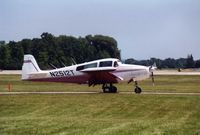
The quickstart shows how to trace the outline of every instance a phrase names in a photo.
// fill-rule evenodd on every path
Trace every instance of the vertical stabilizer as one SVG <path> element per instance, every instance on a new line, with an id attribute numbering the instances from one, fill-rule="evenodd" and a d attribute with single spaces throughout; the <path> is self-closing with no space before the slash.
<path id="1" fill-rule="evenodd" d="M 22 68 L 22 80 L 26 80 L 29 79 L 29 74 L 34 73 L 40 72 L 41 71 L 34 57 L 33 56 L 28 54 L 29 55 L 24 55 L 24 62 Z"/>

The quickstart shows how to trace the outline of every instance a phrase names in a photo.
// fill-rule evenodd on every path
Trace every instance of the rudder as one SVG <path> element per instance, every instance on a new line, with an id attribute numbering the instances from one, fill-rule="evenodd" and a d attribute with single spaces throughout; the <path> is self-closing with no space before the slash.
<path id="1" fill-rule="evenodd" d="M 40 72 L 41 71 L 34 57 L 35 56 L 33 56 L 29 54 L 25 55 L 24 56 L 24 62 L 22 68 L 22 80 L 27 80 L 29 78 L 29 74 L 34 73 Z"/>

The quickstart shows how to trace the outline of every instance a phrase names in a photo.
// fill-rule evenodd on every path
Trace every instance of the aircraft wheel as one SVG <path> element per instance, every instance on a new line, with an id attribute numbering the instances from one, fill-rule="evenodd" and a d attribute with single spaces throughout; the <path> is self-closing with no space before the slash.
<path id="1" fill-rule="evenodd" d="M 108 87 L 104 87 L 103 90 L 104 93 L 109 93 L 110 92 L 110 88 Z"/>
<path id="2" fill-rule="evenodd" d="M 105 84 L 102 86 L 102 88 L 104 93 L 116 93 L 117 91 L 117 87 L 116 87 L 111 84 L 109 85 L 111 86 L 109 86 Z"/>
<path id="3" fill-rule="evenodd" d="M 140 94 L 142 91 L 142 89 L 140 87 L 136 86 L 135 91 L 136 94 Z"/>
<path id="4" fill-rule="evenodd" d="M 113 86 L 111 87 L 110 88 L 110 93 L 116 93 L 117 91 L 117 87 Z"/>

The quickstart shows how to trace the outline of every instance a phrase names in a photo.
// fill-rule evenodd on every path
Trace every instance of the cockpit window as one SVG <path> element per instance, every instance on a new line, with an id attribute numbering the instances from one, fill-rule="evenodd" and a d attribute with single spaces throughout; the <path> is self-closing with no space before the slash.
<path id="1" fill-rule="evenodd" d="M 76 70 L 79 71 L 84 69 L 97 67 L 97 63 L 90 63 L 92 64 L 81 65 L 83 66 L 78 66 Z"/>
<path id="2" fill-rule="evenodd" d="M 116 60 L 114 63 L 114 67 L 118 67 L 119 66 Z"/>
<path id="3" fill-rule="evenodd" d="M 99 67 L 112 67 L 112 61 L 102 61 L 101 63 L 100 61 Z"/>
<path id="4" fill-rule="evenodd" d="M 84 69 L 89 68 L 97 67 L 97 63 L 92 63 L 90 64 L 84 65 Z"/>

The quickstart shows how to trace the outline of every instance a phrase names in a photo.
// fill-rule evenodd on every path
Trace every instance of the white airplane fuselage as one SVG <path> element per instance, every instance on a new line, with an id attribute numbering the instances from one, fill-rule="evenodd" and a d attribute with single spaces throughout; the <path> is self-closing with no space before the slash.
<path id="1" fill-rule="evenodd" d="M 84 83 L 88 83 L 89 76 L 87 72 L 81 71 L 77 71 L 77 67 L 89 64 L 96 63 L 97 63 L 97 67 L 85 68 L 88 69 L 93 69 L 91 70 L 95 72 L 95 68 L 98 71 L 103 71 L 108 70 L 110 69 L 109 73 L 110 73 L 118 77 L 118 82 L 127 81 L 128 81 L 131 79 L 138 81 L 143 80 L 149 78 L 150 74 L 149 67 L 136 65 L 123 64 L 116 59 L 111 58 L 109 59 L 103 59 L 95 61 L 83 63 L 84 64 L 79 64 L 61 68 L 57 69 L 49 70 L 45 70 L 37 72 L 33 73 L 35 72 L 30 73 L 28 78 L 23 78 L 22 76 L 22 80 L 42 81 L 62 82 L 77 83 L 81 84 Z M 118 65 L 117 67 L 99 67 L 99 62 L 101 62 L 102 61 L 115 61 L 119 64 Z M 111 70 L 115 69 L 114 70 L 114 71 Z M 115 83 L 117 82 L 112 82 Z"/>
<path id="2" fill-rule="evenodd" d="M 57 82 L 75 83 L 82 84 L 87 83 L 90 85 L 102 84 L 113 83 L 117 83 L 125 81 L 138 81 L 146 79 L 150 77 L 152 71 L 151 71 L 149 67 L 145 66 L 135 65 L 126 64 L 122 64 L 119 60 L 114 58 L 110 58 L 102 59 L 75 65 L 65 67 L 51 70 L 40 70 L 40 69 L 35 59 L 32 55 L 25 55 L 24 58 L 24 63 L 22 69 L 22 80 L 38 81 Z"/>

